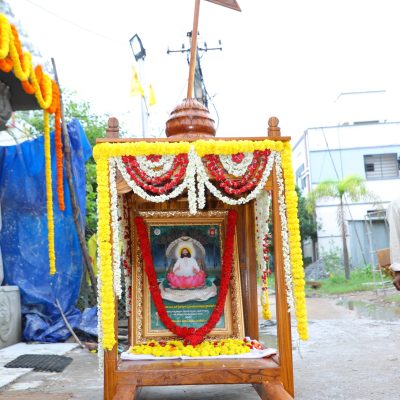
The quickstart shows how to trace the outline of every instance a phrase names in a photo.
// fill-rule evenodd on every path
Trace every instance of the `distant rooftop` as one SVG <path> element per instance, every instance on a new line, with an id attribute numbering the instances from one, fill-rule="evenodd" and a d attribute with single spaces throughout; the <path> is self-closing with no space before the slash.
<path id="1" fill-rule="evenodd" d="M 393 96 L 385 90 L 371 90 L 365 91 L 344 92 L 339 94 L 334 103 L 334 112 L 337 121 L 337 125 L 363 124 L 390 121 L 396 119 L 395 115 L 398 115 L 397 120 L 400 118 L 400 114 L 398 110 L 398 105 Z"/>

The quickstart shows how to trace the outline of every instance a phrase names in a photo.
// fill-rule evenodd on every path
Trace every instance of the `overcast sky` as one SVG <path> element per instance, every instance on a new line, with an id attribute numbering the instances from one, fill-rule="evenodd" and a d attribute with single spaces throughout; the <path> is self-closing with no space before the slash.
<path id="1" fill-rule="evenodd" d="M 283 134 L 297 138 L 307 127 L 336 123 L 340 117 L 335 112 L 335 101 L 342 92 L 386 90 L 385 100 L 378 103 L 383 113 L 394 119 L 399 115 L 400 67 L 400 26 L 397 0 L 302 0 L 238 0 L 242 14 L 202 0 L 199 28 L 200 34 L 199 44 L 205 41 L 210 47 L 222 40 L 223 51 L 208 52 L 201 58 L 205 83 L 219 116 L 218 136 L 261 136 L 267 133 L 267 119 L 274 114 L 279 118 Z M 55 57 L 61 84 L 78 92 L 80 97 L 91 102 L 97 112 L 106 112 L 120 119 L 131 132 L 137 134 L 138 103 L 128 95 L 133 58 L 128 41 L 136 32 L 141 37 L 148 56 L 143 64 L 138 66 L 145 82 L 152 83 L 157 99 L 150 122 L 156 131 L 161 129 L 171 110 L 185 97 L 188 71 L 186 57 L 180 54 L 166 55 L 167 48 L 176 49 L 187 43 L 186 33 L 192 29 L 194 0 L 56 0 L 10 0 L 9 4 L 36 46 L 46 58 Z M 209 111 L 215 113 L 212 104 Z"/>

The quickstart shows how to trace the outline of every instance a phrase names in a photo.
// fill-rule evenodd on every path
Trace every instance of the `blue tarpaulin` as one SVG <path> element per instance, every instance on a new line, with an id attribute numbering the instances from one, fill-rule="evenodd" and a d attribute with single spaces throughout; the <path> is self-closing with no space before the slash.
<path id="1" fill-rule="evenodd" d="M 53 189 L 56 267 L 57 273 L 53 276 L 49 275 L 48 241 L 45 177 L 44 140 L 43 136 L 31 141 L 27 141 L 15 146 L 0 147 L 0 199 L 2 218 L 2 228 L 0 232 L 0 244 L 3 257 L 5 284 L 19 286 L 21 294 L 22 310 L 24 318 L 23 336 L 26 341 L 39 341 L 54 342 L 66 339 L 70 334 L 61 318 L 60 312 L 56 305 L 57 298 L 72 327 L 79 327 L 82 319 L 80 311 L 75 307 L 79 294 L 83 270 L 82 255 L 73 219 L 68 185 L 64 175 L 65 211 L 61 212 L 58 205 L 56 185 L 54 135 L 52 133 L 51 141 Z M 81 223 L 83 228 L 85 219 L 85 162 L 91 155 L 91 148 L 80 122 L 75 120 L 68 124 L 68 132 L 71 144 L 71 158 L 75 188 L 81 211 Z"/>

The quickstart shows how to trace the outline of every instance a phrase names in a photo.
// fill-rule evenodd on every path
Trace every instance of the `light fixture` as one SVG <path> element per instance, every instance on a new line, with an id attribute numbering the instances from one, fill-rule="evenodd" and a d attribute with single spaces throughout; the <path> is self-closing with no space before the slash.
<path id="1" fill-rule="evenodd" d="M 138 61 L 142 59 L 144 60 L 146 55 L 146 51 L 143 46 L 142 42 L 140 38 L 136 33 L 129 41 L 132 51 L 136 61 Z"/>

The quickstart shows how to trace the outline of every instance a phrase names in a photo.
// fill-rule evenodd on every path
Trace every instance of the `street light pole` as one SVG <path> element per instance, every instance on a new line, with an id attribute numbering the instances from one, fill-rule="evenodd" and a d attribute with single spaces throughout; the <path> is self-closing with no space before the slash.
<path id="1" fill-rule="evenodd" d="M 135 34 L 129 41 L 132 52 L 137 63 L 138 70 L 138 74 L 139 82 L 143 79 L 143 73 L 142 62 L 144 62 L 146 55 L 146 51 L 140 38 L 138 34 Z M 149 114 L 145 96 L 140 96 L 141 125 L 142 135 L 144 139 L 148 131 L 148 118 Z"/>

